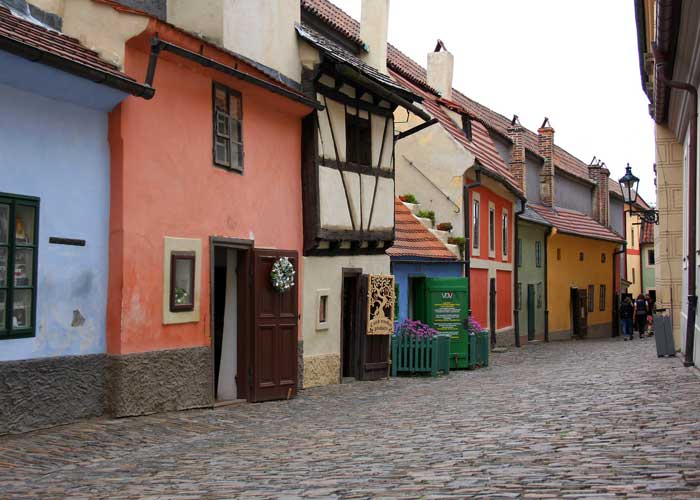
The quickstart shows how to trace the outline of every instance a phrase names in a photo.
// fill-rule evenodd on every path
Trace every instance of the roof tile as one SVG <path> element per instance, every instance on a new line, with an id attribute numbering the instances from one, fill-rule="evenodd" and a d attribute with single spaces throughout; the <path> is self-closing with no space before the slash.
<path id="1" fill-rule="evenodd" d="M 433 234 L 421 223 L 399 199 L 395 199 L 395 237 L 394 244 L 385 252 L 392 257 L 414 257 L 444 260 L 457 260 L 456 256 Z"/>
<path id="2" fill-rule="evenodd" d="M 620 243 L 624 241 L 622 237 L 611 229 L 603 226 L 589 216 L 580 212 L 574 210 L 557 207 L 552 208 L 541 205 L 532 204 L 528 204 L 529 207 L 555 227 L 558 232 L 569 234 L 576 236 L 610 241 Z"/>

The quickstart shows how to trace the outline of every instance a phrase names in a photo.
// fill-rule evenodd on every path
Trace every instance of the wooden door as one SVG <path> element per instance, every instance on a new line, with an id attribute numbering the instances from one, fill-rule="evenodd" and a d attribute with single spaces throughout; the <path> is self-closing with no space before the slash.
<path id="1" fill-rule="evenodd" d="M 496 279 L 492 277 L 489 281 L 489 318 L 490 340 L 491 346 L 494 346 L 496 343 Z"/>
<path id="2" fill-rule="evenodd" d="M 358 315 L 358 329 L 360 361 L 359 372 L 357 378 L 361 380 L 376 380 L 388 377 L 389 373 L 389 367 L 390 335 L 367 335 L 368 286 L 368 276 L 363 274 L 359 282 L 358 304 L 360 308 L 360 312 Z"/>
<path id="3" fill-rule="evenodd" d="M 579 338 L 584 338 L 587 334 L 587 314 L 588 310 L 587 297 L 587 290 L 584 289 L 572 288 L 571 293 L 572 321 L 572 335 Z"/>
<path id="4" fill-rule="evenodd" d="M 295 251 L 255 249 L 253 267 L 253 310 L 252 363 L 252 388 L 250 399 L 256 402 L 289 398 L 296 393 L 297 377 L 297 350 L 298 316 L 297 284 L 288 291 L 280 293 L 273 289 L 270 278 L 273 264 L 281 257 L 288 257 L 298 271 L 298 257 Z"/>
<path id="5" fill-rule="evenodd" d="M 342 365 L 342 377 L 358 377 L 360 364 L 359 353 L 359 331 L 358 320 L 360 312 L 360 308 L 358 303 L 359 293 L 359 282 L 361 278 L 361 271 L 354 273 L 344 273 L 343 277 L 342 294 L 341 319 L 342 325 L 342 345 L 341 349 Z"/>
<path id="6" fill-rule="evenodd" d="M 535 340 L 536 309 L 535 285 L 531 284 L 527 284 L 527 301 L 528 321 L 527 328 L 528 336 L 528 340 Z"/>

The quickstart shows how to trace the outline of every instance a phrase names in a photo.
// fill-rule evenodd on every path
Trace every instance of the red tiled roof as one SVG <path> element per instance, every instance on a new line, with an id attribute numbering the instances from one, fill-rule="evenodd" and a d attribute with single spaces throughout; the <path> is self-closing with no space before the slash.
<path id="1" fill-rule="evenodd" d="M 553 208 L 534 204 L 527 205 L 534 210 L 542 217 L 554 226 L 559 232 L 581 237 L 612 241 L 621 243 L 625 240 L 621 236 L 612 230 L 603 226 L 589 216 L 577 211 L 558 207 Z"/>
<path id="2" fill-rule="evenodd" d="M 434 235 L 423 225 L 399 199 L 395 199 L 395 238 L 393 246 L 386 250 L 386 254 L 392 257 L 415 257 L 446 260 L 457 260 L 457 257 Z"/>
<path id="3" fill-rule="evenodd" d="M 654 229 L 655 225 L 646 222 L 642 222 L 640 236 L 640 244 L 654 244 Z"/>
<path id="4" fill-rule="evenodd" d="M 96 52 L 85 47 L 76 39 L 34 23 L 15 15 L 8 9 L 0 5 L 0 37 L 29 46 L 38 50 L 77 64 L 110 74 L 116 77 L 134 82 L 132 78 L 121 72 L 113 65 L 101 59 Z"/>
<path id="5" fill-rule="evenodd" d="M 301 0 L 302 8 L 313 14 L 352 41 L 361 45 L 365 43 L 360 39 L 360 23 L 329 1 L 321 0 Z"/>

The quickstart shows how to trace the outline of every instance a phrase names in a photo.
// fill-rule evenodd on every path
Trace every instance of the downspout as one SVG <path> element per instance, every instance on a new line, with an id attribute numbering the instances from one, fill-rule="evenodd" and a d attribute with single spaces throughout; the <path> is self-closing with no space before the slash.
<path id="1" fill-rule="evenodd" d="M 481 169 L 478 164 L 475 169 L 475 182 L 463 185 L 463 208 L 464 238 L 465 242 L 464 259 L 463 272 L 465 277 L 469 279 L 471 247 L 471 236 L 470 219 L 471 209 L 469 201 L 469 190 L 481 186 Z M 472 287 L 469 285 L 469 292 L 467 298 L 467 306 L 469 318 L 471 316 L 471 293 Z"/>
<path id="2" fill-rule="evenodd" d="M 548 298 L 549 293 L 548 292 L 549 288 L 548 277 L 548 242 L 549 238 L 554 232 L 554 227 L 549 227 L 545 233 L 544 248 L 544 261 L 545 265 L 544 272 L 544 294 L 545 310 L 544 333 L 544 338 L 545 342 L 549 342 L 549 321 Z"/>
<path id="3" fill-rule="evenodd" d="M 514 222 L 514 249 L 513 254 L 514 262 L 513 281 L 514 305 L 513 310 L 515 338 L 515 346 L 521 348 L 519 330 L 519 313 L 523 303 L 519 300 L 520 296 L 514 297 L 518 290 L 518 276 L 519 248 L 518 241 L 519 233 L 518 226 L 519 228 L 518 217 L 524 213 L 526 204 L 526 200 L 520 198 L 520 209 L 515 213 Z M 517 302 L 519 307 L 514 307 Z"/>
<path id="4" fill-rule="evenodd" d="M 684 366 L 689 367 L 694 365 L 693 355 L 694 345 L 694 332 L 698 298 L 696 292 L 696 242 L 697 216 L 696 212 L 697 206 L 696 200 L 697 192 L 697 151 L 698 93 L 696 88 L 688 83 L 676 81 L 665 80 L 665 84 L 672 88 L 687 91 L 690 95 L 690 104 L 692 111 L 690 126 L 688 194 L 688 254 L 687 259 L 688 275 L 687 286 L 688 304 Z"/>
<path id="5" fill-rule="evenodd" d="M 621 299 L 621 282 L 617 278 L 617 270 L 616 270 L 618 258 L 619 255 L 623 254 L 625 258 L 625 270 L 627 267 L 626 261 L 627 253 L 627 241 L 625 240 L 622 244 L 621 249 L 615 250 L 612 255 L 613 261 L 613 266 L 612 270 L 613 274 L 613 296 L 619 286 L 620 296 Z M 617 318 L 613 318 L 613 337 L 619 336 L 619 303 L 614 310 L 617 310 Z"/>

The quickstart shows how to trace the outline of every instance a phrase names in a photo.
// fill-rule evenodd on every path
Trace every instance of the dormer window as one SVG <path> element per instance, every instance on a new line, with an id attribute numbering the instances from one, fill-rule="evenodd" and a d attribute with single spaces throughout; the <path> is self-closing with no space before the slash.
<path id="1" fill-rule="evenodd" d="M 469 141 L 472 141 L 472 126 L 471 119 L 470 117 L 466 115 L 462 115 L 462 129 L 466 137 Z"/>
<path id="2" fill-rule="evenodd" d="M 354 163 L 367 166 L 371 166 L 372 160 L 371 137 L 371 127 L 369 119 L 365 119 L 358 116 L 346 114 L 346 161 L 349 163 Z"/>

